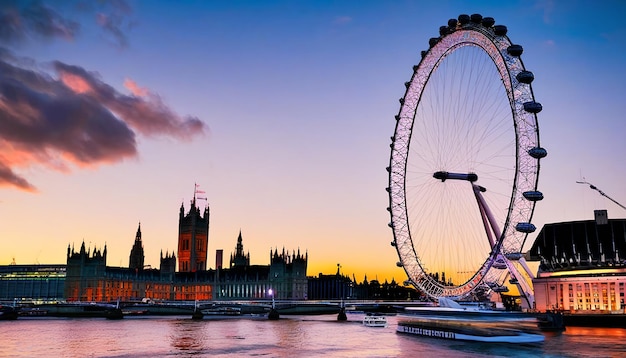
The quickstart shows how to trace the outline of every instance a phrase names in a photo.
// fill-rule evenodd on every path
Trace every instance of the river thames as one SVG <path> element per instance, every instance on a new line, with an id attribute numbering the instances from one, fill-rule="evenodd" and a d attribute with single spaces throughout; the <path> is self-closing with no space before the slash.
<path id="1" fill-rule="evenodd" d="M 365 327 L 360 323 L 364 315 L 348 314 L 348 322 L 338 322 L 335 315 L 305 316 L 284 316 L 276 321 L 259 318 L 206 319 L 198 322 L 184 316 L 148 317 L 128 317 L 121 320 L 109 320 L 98 318 L 65 319 L 59 318 L 23 318 L 13 321 L 0 321 L 0 357 L 227 357 L 321 357 L 487 357 L 620 357 L 626 354 L 626 329 L 568 327 L 566 331 L 558 334 L 546 333 L 545 342 L 535 346 L 497 345 L 463 342 L 413 336 L 396 333 L 398 316 L 387 316 L 389 324 L 386 328 Z"/>

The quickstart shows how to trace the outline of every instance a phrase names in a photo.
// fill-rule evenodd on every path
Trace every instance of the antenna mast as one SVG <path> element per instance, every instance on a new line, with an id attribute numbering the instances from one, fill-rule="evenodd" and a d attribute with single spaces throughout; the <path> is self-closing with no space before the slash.
<path id="1" fill-rule="evenodd" d="M 586 181 L 576 181 L 576 183 L 581 184 L 585 184 L 589 185 L 590 188 L 597 191 L 603 196 L 607 198 L 619 206 L 623 209 L 626 210 L 626 206 L 623 205 L 618 202 L 607 195 L 601 190 L 592 184 Z"/>

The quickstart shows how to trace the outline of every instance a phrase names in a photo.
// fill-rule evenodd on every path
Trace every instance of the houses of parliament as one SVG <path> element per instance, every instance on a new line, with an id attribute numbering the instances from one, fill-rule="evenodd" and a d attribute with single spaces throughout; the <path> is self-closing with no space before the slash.
<path id="1" fill-rule="evenodd" d="M 277 299 L 306 300 L 308 254 L 275 250 L 269 252 L 269 265 L 250 265 L 250 256 L 244 253 L 241 231 L 238 237 L 234 253 L 230 255 L 229 266 L 223 268 L 223 250 L 216 250 L 215 268 L 207 268 L 210 211 L 208 205 L 202 210 L 197 206 L 195 195 L 188 212 L 181 203 L 179 214 L 179 227 L 177 253 L 161 253 L 159 269 L 144 267 L 144 253 L 140 223 L 130 253 L 128 267 L 111 267 L 106 265 L 107 255 L 106 244 L 102 250 L 86 248 L 84 241 L 78 250 L 68 245 L 66 265 L 10 265 L 0 267 L 0 292 L 4 292 L 7 296 L 20 297 L 64 299 L 68 301 L 92 301 L 103 302 L 119 300 L 244 300 L 269 298 L 269 291 Z"/>

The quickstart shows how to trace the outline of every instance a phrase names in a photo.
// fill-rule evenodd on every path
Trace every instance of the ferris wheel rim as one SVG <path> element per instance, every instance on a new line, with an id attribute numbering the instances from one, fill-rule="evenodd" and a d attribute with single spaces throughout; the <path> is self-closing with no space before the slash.
<path id="1" fill-rule="evenodd" d="M 392 141 L 389 171 L 389 210 L 396 249 L 400 259 L 398 265 L 403 267 L 411 283 L 432 297 L 449 296 L 462 296 L 474 290 L 481 282 L 491 268 L 499 254 L 517 252 L 521 250 L 528 231 L 517 234 L 511 230 L 511 221 L 517 221 L 516 232 L 520 224 L 529 224 L 533 214 L 535 201 L 527 198 L 525 193 L 536 192 L 539 168 L 538 157 L 530 153 L 535 149 L 540 148 L 536 112 L 530 113 L 526 107 L 526 103 L 535 103 L 530 83 L 522 82 L 517 75 L 528 72 L 519 58 L 521 46 L 512 44 L 506 34 L 506 28 L 501 25 L 495 26 L 473 21 L 458 24 L 453 30 L 449 25 L 447 32 L 438 38 L 431 39 L 429 50 L 424 53 L 419 65 L 415 66 L 411 81 L 407 83 L 407 90 L 402 100 Z M 515 135 L 516 154 L 515 175 L 511 192 L 511 199 L 501 237 L 497 239 L 497 244 L 481 266 L 465 283 L 455 286 L 446 286 L 434 280 L 426 274 L 412 240 L 409 226 L 405 182 L 410 140 L 415 113 L 419 105 L 426 84 L 444 58 L 463 46 L 476 46 L 482 49 L 493 61 L 505 86 L 510 105 Z M 401 254 L 400 245 L 407 245 L 408 240 L 411 249 Z M 522 204 L 521 212 L 516 212 L 516 208 Z M 421 72 L 428 72 L 424 78 Z M 413 95 L 418 92 L 417 98 Z"/>

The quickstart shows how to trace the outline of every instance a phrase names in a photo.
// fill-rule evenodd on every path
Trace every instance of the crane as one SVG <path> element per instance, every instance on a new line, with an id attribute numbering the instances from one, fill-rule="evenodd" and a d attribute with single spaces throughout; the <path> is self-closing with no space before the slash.
<path id="1" fill-rule="evenodd" d="M 592 184 L 586 181 L 585 182 L 583 177 L 583 181 L 576 181 L 576 183 L 580 184 L 584 184 L 589 185 L 590 188 L 597 191 L 603 196 L 607 198 L 619 206 L 623 209 L 626 210 L 626 207 L 607 195 L 601 190 Z"/>

